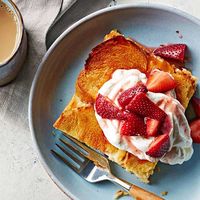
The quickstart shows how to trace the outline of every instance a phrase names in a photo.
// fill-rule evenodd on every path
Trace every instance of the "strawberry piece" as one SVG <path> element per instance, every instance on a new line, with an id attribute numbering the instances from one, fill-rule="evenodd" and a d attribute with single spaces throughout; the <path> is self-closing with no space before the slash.
<path id="1" fill-rule="evenodd" d="M 127 119 L 127 120 L 123 122 L 121 127 L 121 131 L 120 131 L 122 135 L 131 136 L 136 135 L 140 135 L 142 136 L 146 134 L 146 126 L 144 122 L 143 118 L 140 117 L 134 114 L 130 114 Z"/>
<path id="2" fill-rule="evenodd" d="M 198 119 L 194 120 L 194 121 L 190 123 L 191 132 L 191 136 L 193 140 L 194 143 L 200 143 L 200 119 Z"/>
<path id="3" fill-rule="evenodd" d="M 157 48 L 152 52 L 157 56 L 159 56 L 165 58 L 172 59 L 182 62 L 184 62 L 186 47 L 188 47 L 184 44 L 169 44 L 171 45 L 162 46 Z"/>
<path id="4" fill-rule="evenodd" d="M 168 73 L 163 71 L 157 70 L 153 70 L 150 74 L 147 81 L 146 86 L 149 91 L 154 92 L 165 92 L 174 89 L 176 87 L 176 83 L 173 77 Z"/>
<path id="5" fill-rule="evenodd" d="M 126 112 L 121 111 L 117 106 L 112 103 L 112 102 L 109 98 L 102 96 L 104 95 L 99 94 L 96 100 L 95 106 L 97 114 L 101 116 L 102 118 L 111 119 L 116 119 L 121 120 L 126 119 Z"/>
<path id="6" fill-rule="evenodd" d="M 194 109 L 194 111 L 197 117 L 200 117 L 200 99 L 196 97 L 193 97 L 191 103 L 192 101 L 192 105 Z"/>
<path id="7" fill-rule="evenodd" d="M 153 137 L 158 135 L 158 131 L 160 126 L 160 122 L 157 120 L 149 118 L 147 118 L 146 121 L 147 130 L 146 131 L 147 137 Z"/>
<path id="8" fill-rule="evenodd" d="M 150 156 L 155 158 L 159 158 L 163 156 L 166 152 L 167 153 L 170 147 L 170 139 L 168 134 L 164 134 L 162 135 L 161 135 L 155 138 L 153 142 L 150 145 L 150 146 L 147 151 L 146 154 Z"/>
<path id="9" fill-rule="evenodd" d="M 147 91 L 146 87 L 142 82 L 138 82 L 134 87 L 128 89 L 121 93 L 119 97 L 118 98 L 119 105 L 123 108 L 127 105 L 128 105 L 128 104 L 137 93 L 142 92 L 146 93 Z"/>
<path id="10" fill-rule="evenodd" d="M 147 117 L 158 120 L 159 121 L 163 121 L 167 115 L 166 114 L 166 113 L 155 104 L 143 93 L 140 93 L 136 95 L 126 107 L 126 109 L 130 111 L 131 112 L 133 112 L 144 117 Z"/>

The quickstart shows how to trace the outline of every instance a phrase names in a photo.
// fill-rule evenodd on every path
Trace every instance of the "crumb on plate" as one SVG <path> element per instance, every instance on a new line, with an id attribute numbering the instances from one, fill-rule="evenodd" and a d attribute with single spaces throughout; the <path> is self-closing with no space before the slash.
<path id="1" fill-rule="evenodd" d="M 162 197 L 163 196 L 166 196 L 168 193 L 168 191 L 165 191 L 161 192 Z"/>
<path id="2" fill-rule="evenodd" d="M 160 173 L 159 172 L 161 171 L 160 168 L 161 167 L 156 167 L 156 172 Z"/>
<path id="3" fill-rule="evenodd" d="M 182 39 L 183 37 L 183 36 L 178 29 L 176 32 L 177 33 L 179 38 Z"/>
<path id="4" fill-rule="evenodd" d="M 114 199 L 118 199 L 124 196 L 128 196 L 129 194 L 129 193 L 123 190 L 118 190 L 115 194 Z"/>

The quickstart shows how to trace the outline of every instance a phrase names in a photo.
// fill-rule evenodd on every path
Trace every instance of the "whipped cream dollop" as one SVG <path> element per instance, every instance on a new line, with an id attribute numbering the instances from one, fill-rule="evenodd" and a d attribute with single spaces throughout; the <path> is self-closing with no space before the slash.
<path id="1" fill-rule="evenodd" d="M 145 138 L 141 136 L 128 136 L 120 134 L 120 130 L 122 121 L 117 120 L 113 120 L 102 118 L 95 110 L 95 115 L 98 122 L 106 137 L 111 144 L 116 147 L 122 150 L 128 151 L 142 160 L 148 160 L 154 162 L 159 160 L 164 163 L 172 164 L 181 164 L 185 161 L 189 160 L 193 153 L 192 140 L 190 134 L 190 128 L 184 113 L 185 109 L 176 98 L 174 90 L 165 93 L 159 93 L 147 92 L 148 98 L 160 107 L 167 115 L 167 120 L 165 120 L 162 127 L 163 131 L 168 133 L 170 137 L 170 146 L 169 150 L 163 157 L 159 158 L 153 158 L 146 154 L 146 152 L 153 141 L 154 137 Z M 141 80 L 145 85 L 147 79 L 146 75 L 138 70 L 134 69 L 128 70 L 124 70 L 118 69 L 112 74 L 112 78 L 109 80 L 100 88 L 99 93 L 102 95 L 107 97 L 111 100 L 120 108 L 120 106 L 117 99 L 121 93 L 130 88 L 134 86 Z"/>

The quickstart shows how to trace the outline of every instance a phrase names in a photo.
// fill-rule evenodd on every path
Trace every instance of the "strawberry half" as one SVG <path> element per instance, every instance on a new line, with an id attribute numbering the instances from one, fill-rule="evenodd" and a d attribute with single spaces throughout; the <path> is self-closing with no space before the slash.
<path id="1" fill-rule="evenodd" d="M 166 152 L 167 153 L 170 147 L 170 139 L 168 134 L 165 134 L 161 135 L 155 138 L 153 142 L 151 143 L 149 148 L 146 153 L 148 155 L 155 158 L 159 158 L 163 156 Z"/>
<path id="2" fill-rule="evenodd" d="M 194 111 L 197 117 L 200 117 L 200 99 L 196 97 L 193 97 L 191 103 L 192 101 L 192 105 L 194 109 Z"/>
<path id="3" fill-rule="evenodd" d="M 184 44 L 169 44 L 171 45 L 162 46 L 157 48 L 152 52 L 157 56 L 159 56 L 165 58 L 172 59 L 182 62 L 184 62 L 185 54 L 185 53 L 187 46 Z"/>
<path id="4" fill-rule="evenodd" d="M 131 114 L 126 121 L 124 121 L 121 127 L 121 131 L 120 131 L 122 135 L 131 136 L 136 135 L 140 135 L 142 136 L 146 134 L 146 126 L 144 122 L 144 119 L 134 114 Z"/>
<path id="5" fill-rule="evenodd" d="M 116 119 L 121 120 L 126 119 L 126 113 L 121 110 L 115 105 L 112 102 L 109 98 L 102 96 L 104 95 L 99 94 L 96 100 L 95 106 L 97 114 L 101 116 L 102 118 L 111 119 Z"/>
<path id="6" fill-rule="evenodd" d="M 149 91 L 154 92 L 166 92 L 175 88 L 176 87 L 176 83 L 173 77 L 168 73 L 163 71 L 157 70 L 153 70 L 150 74 L 147 81 L 146 86 Z"/>
<path id="7" fill-rule="evenodd" d="M 163 121 L 167 115 L 166 114 L 166 113 L 155 104 L 143 93 L 140 93 L 136 95 L 126 107 L 126 109 L 130 111 L 131 112 L 133 112 L 144 117 L 147 117 L 158 120 L 159 121 Z"/>
<path id="8" fill-rule="evenodd" d="M 146 87 L 142 82 L 138 82 L 134 87 L 128 89 L 123 92 L 122 92 L 118 98 L 119 105 L 123 108 L 131 101 L 134 96 L 140 92 L 146 93 L 147 91 Z"/>
<path id="9" fill-rule="evenodd" d="M 193 140 L 194 143 L 200 143 L 200 119 L 196 119 L 198 120 L 194 120 L 194 121 L 190 123 L 191 132 L 191 136 Z"/>
<path id="10" fill-rule="evenodd" d="M 157 120 L 149 118 L 146 119 L 146 124 L 147 128 L 146 131 L 147 137 L 153 137 L 158 135 L 158 131 L 160 126 L 160 122 Z"/>

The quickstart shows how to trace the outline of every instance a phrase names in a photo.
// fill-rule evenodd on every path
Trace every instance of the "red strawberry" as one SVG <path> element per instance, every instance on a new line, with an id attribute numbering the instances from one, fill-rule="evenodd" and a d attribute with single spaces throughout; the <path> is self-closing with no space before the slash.
<path id="1" fill-rule="evenodd" d="M 161 135 L 155 138 L 153 142 L 151 143 L 149 148 L 146 153 L 148 155 L 155 158 L 159 158 L 163 156 L 169 149 L 170 145 L 170 139 L 168 134 L 164 134 L 162 135 Z"/>
<path id="2" fill-rule="evenodd" d="M 172 59 L 183 62 L 184 61 L 186 48 L 187 46 L 184 44 L 169 44 L 171 45 L 162 46 L 157 48 L 152 52 L 157 56 L 159 56 L 165 58 Z"/>
<path id="3" fill-rule="evenodd" d="M 97 114 L 101 116 L 102 118 L 111 119 L 116 119 L 121 120 L 126 119 L 125 114 L 126 113 L 122 111 L 115 105 L 114 105 L 109 98 L 102 96 L 104 95 L 99 94 L 96 100 L 95 106 Z"/>
<path id="4" fill-rule="evenodd" d="M 191 136 L 193 140 L 194 143 L 200 143 L 200 119 L 196 119 L 198 120 L 194 120 L 194 121 L 190 123 L 191 132 Z"/>
<path id="5" fill-rule="evenodd" d="M 158 131 L 160 126 L 160 122 L 157 120 L 149 118 L 147 118 L 146 121 L 147 130 L 146 131 L 148 137 L 156 136 L 158 135 Z"/>
<path id="6" fill-rule="evenodd" d="M 128 106 L 128 104 L 137 93 L 142 92 L 146 93 L 147 91 L 146 87 L 145 86 L 142 82 L 138 82 L 135 86 L 129 89 L 128 89 L 121 93 L 119 97 L 118 96 L 118 101 L 121 107 L 124 108 L 127 104 Z"/>
<path id="7" fill-rule="evenodd" d="M 120 110 L 117 115 L 117 118 L 115 119 L 122 120 L 127 120 L 128 118 L 128 117 L 132 114 L 126 111 Z"/>
<path id="8" fill-rule="evenodd" d="M 131 114 L 126 121 L 123 122 L 121 129 L 121 134 L 124 135 L 128 136 L 139 135 L 145 135 L 146 133 L 146 126 L 144 122 L 143 118 L 140 117 L 134 114 Z"/>
<path id="9" fill-rule="evenodd" d="M 200 117 L 200 99 L 196 97 L 193 97 L 191 103 L 192 101 L 192 105 L 194 109 L 194 111 L 197 117 Z"/>
<path id="10" fill-rule="evenodd" d="M 146 86 L 149 91 L 154 92 L 165 92 L 175 88 L 176 87 L 176 83 L 174 79 L 169 73 L 162 71 L 157 70 L 153 70 L 150 74 L 147 81 Z"/>
<path id="11" fill-rule="evenodd" d="M 146 95 L 147 94 L 142 93 L 138 93 L 131 101 L 126 107 L 126 109 L 130 111 L 135 113 L 144 117 L 147 117 L 158 120 L 159 121 L 163 121 L 167 115 L 166 114 L 166 113 L 150 100 Z"/>

